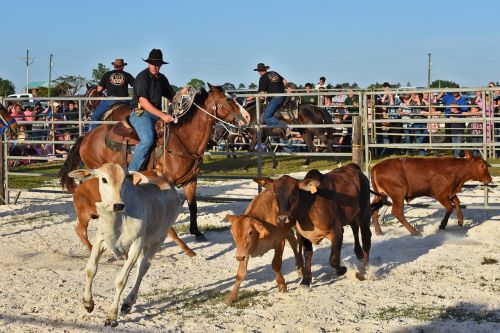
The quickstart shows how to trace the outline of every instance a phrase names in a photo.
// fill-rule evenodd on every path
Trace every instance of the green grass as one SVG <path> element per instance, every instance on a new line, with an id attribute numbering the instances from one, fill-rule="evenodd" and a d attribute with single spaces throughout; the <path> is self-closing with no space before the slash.
<path id="1" fill-rule="evenodd" d="M 229 230 L 229 226 L 224 226 L 208 224 L 203 224 L 198 226 L 199 230 L 202 232 L 220 232 Z M 174 227 L 175 231 L 179 234 L 189 234 L 189 223 L 186 223 L 182 224 L 178 224 L 174 225 Z"/>
<path id="2" fill-rule="evenodd" d="M 377 313 L 376 318 L 388 321 L 404 317 L 417 319 L 423 321 L 450 320 L 455 320 L 459 322 L 465 321 L 488 322 L 500 323 L 500 315 L 495 310 L 470 309 L 462 306 L 452 307 L 426 307 L 418 306 L 396 307 L 392 306 L 384 308 Z"/>
<path id="3" fill-rule="evenodd" d="M 25 166 L 20 166 L 9 168 L 10 172 L 19 172 L 40 173 L 43 175 L 38 177 L 24 176 L 9 176 L 9 188 L 28 189 L 37 188 L 46 185 L 58 185 L 58 181 L 56 175 L 63 163 L 57 162 L 46 162 Z M 248 173 L 243 170 L 247 160 L 245 156 L 239 156 L 235 159 L 229 159 L 224 155 L 211 156 L 209 160 L 205 155 L 200 177 L 207 176 L 214 176 L 257 177 L 257 157 L 251 157 Z M 262 163 L 262 176 L 276 177 L 282 174 L 287 174 L 304 171 L 315 168 L 321 170 L 328 170 L 336 168 L 337 164 L 333 157 L 313 157 L 310 165 L 306 168 L 301 167 L 306 158 L 295 156 L 277 156 L 278 165 L 276 169 L 272 169 L 272 161 L 270 157 L 264 157 Z M 500 176 L 500 168 L 490 168 L 490 172 L 492 176 Z M 372 166 L 383 159 L 370 160 Z M 351 161 L 347 158 L 343 158 L 342 161 L 344 165 Z M 490 163 L 495 164 L 500 163 L 500 160 L 491 160 Z"/>
<path id="4" fill-rule="evenodd" d="M 326 170 L 336 168 L 337 164 L 333 157 L 313 157 L 310 165 L 306 168 L 302 167 L 306 157 L 290 156 L 278 156 L 276 159 L 278 163 L 276 170 L 272 168 L 272 161 L 271 157 L 263 157 L 262 162 L 262 175 L 271 177 L 283 174 L 305 171 L 313 168 L 322 170 Z M 232 176 L 257 176 L 257 157 L 251 157 L 248 172 L 244 172 L 244 167 L 247 161 L 247 156 L 239 156 L 235 159 L 233 158 L 229 159 L 225 156 L 219 155 L 211 156 L 211 161 L 205 156 L 201 172 L 201 176 L 215 176 L 219 175 Z M 343 163 L 345 164 L 351 161 L 344 158 Z"/>
<path id="5" fill-rule="evenodd" d="M 179 315 L 183 318 L 190 318 L 202 313 L 204 318 L 215 318 L 220 314 L 221 310 L 220 305 L 224 305 L 224 302 L 230 291 L 222 292 L 218 290 L 210 290 L 199 292 L 195 289 L 183 288 L 172 288 L 170 289 L 156 289 L 151 292 L 145 294 L 141 294 L 140 297 L 144 297 L 149 303 L 164 304 L 168 304 L 166 311 L 166 315 L 174 314 Z M 256 303 L 265 308 L 271 306 L 271 303 L 263 300 L 263 297 L 269 296 L 267 291 L 252 291 L 240 290 L 238 294 L 238 300 L 229 306 L 232 308 L 239 311 L 247 309 L 253 309 Z"/>
<path id="6" fill-rule="evenodd" d="M 9 176 L 9 188 L 24 189 L 31 189 L 41 187 L 46 185 L 59 184 L 56 176 L 59 170 L 63 163 L 48 162 L 43 163 L 39 163 L 25 166 L 18 166 L 9 168 L 9 172 L 30 173 L 38 173 L 43 175 L 41 176 L 23 176 L 15 175 Z"/>

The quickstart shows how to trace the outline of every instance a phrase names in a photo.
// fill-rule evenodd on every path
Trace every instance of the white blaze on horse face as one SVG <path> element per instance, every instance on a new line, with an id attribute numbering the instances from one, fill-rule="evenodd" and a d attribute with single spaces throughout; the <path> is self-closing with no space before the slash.
<path id="1" fill-rule="evenodd" d="M 122 210 L 124 206 L 120 193 L 125 177 L 125 172 L 123 168 L 119 165 L 110 163 L 106 163 L 100 168 L 95 170 L 95 175 L 99 181 L 99 190 L 101 197 L 101 202 L 100 207 L 104 208 L 110 211 L 116 211 L 116 207 L 121 207 Z"/>

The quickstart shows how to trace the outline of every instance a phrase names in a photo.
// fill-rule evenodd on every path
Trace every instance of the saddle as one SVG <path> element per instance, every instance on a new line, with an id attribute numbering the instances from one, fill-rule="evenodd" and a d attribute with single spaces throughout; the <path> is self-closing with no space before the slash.
<path id="1" fill-rule="evenodd" d="M 136 131 L 129 122 L 129 117 L 127 117 L 120 122 L 113 125 L 106 135 L 105 139 L 105 143 L 108 148 L 115 151 L 124 153 L 124 165 L 127 165 L 127 158 L 128 154 L 132 154 L 135 147 L 140 141 Z M 163 122 L 159 121 L 155 125 L 157 139 L 155 148 L 152 155 L 149 158 L 148 168 L 152 168 L 155 164 L 156 158 L 162 155 L 163 151 L 163 135 L 164 133 Z"/>
<path id="2" fill-rule="evenodd" d="M 110 117 L 113 112 L 118 108 L 122 106 L 130 106 L 127 104 L 122 102 L 118 102 L 116 103 L 115 103 L 108 108 L 103 115 L 102 118 L 103 121 L 107 120 L 111 120 Z"/>

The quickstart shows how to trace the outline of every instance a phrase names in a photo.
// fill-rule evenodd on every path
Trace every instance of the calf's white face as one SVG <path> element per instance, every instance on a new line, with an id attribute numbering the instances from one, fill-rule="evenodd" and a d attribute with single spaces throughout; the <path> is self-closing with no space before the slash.
<path id="1" fill-rule="evenodd" d="M 120 194 L 125 177 L 125 172 L 123 168 L 116 164 L 107 163 L 100 168 L 95 170 L 95 177 L 97 177 L 99 181 L 99 190 L 101 197 L 101 202 L 100 207 L 115 212 L 123 211 L 125 207 Z"/>
<path id="2" fill-rule="evenodd" d="M 101 197 L 101 202 L 97 202 L 96 204 L 99 208 L 114 212 L 124 211 L 125 206 L 121 197 L 121 190 L 126 174 L 124 169 L 119 164 L 107 163 L 97 169 L 81 169 L 72 171 L 68 175 L 73 178 L 83 181 L 93 178 L 97 178 L 99 182 L 99 190 Z"/>

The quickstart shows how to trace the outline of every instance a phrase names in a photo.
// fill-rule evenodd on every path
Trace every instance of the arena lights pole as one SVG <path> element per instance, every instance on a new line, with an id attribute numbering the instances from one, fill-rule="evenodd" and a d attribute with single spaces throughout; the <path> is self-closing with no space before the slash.
<path id="1" fill-rule="evenodd" d="M 48 97 L 52 96 L 51 95 L 51 73 L 53 64 L 52 61 L 53 56 L 54 55 L 50 54 L 49 61 L 49 69 L 48 86 Z"/>
<path id="2" fill-rule="evenodd" d="M 432 64 L 431 59 L 431 53 L 428 53 L 428 73 L 427 84 L 427 88 L 430 88 L 431 82 L 431 68 Z"/>
<path id="3" fill-rule="evenodd" d="M 29 89 L 29 67 L 33 62 L 33 58 L 30 58 L 29 55 L 29 50 L 26 50 L 26 58 L 23 60 L 25 60 L 26 68 L 26 87 L 25 92 L 28 93 Z"/>

